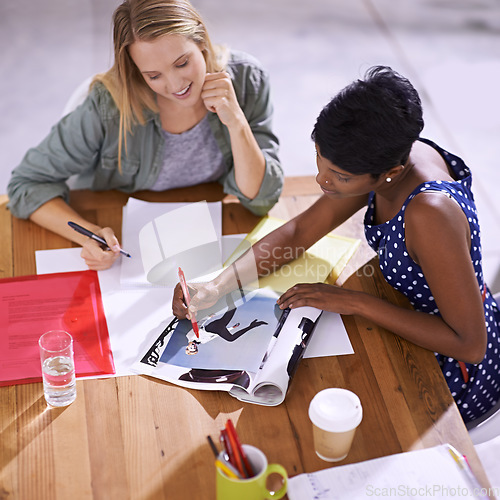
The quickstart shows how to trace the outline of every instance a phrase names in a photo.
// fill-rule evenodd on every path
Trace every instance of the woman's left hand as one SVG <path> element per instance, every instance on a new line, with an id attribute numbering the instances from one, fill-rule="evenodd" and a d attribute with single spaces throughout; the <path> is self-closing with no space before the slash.
<path id="1" fill-rule="evenodd" d="M 212 112 L 216 113 L 223 124 L 230 128 L 245 118 L 237 99 L 229 73 L 223 72 L 218 73 L 208 73 L 206 76 L 204 86 L 203 85 L 201 96 L 207 109 Z"/>
<path id="2" fill-rule="evenodd" d="M 354 307 L 354 296 L 359 293 L 336 286 L 323 283 L 310 283 L 308 284 L 298 284 L 286 291 L 277 301 L 281 309 L 308 306 L 324 310 L 347 315 L 355 314 Z"/>

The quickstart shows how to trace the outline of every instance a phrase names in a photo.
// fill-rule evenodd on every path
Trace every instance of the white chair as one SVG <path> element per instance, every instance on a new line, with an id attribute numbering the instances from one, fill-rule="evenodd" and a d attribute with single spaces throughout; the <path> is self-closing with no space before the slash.
<path id="1" fill-rule="evenodd" d="M 491 440 L 500 435 L 500 400 L 492 411 L 491 409 L 485 416 L 475 423 L 474 427 L 469 429 L 469 434 L 473 443 L 476 445 Z M 500 294 L 495 294 L 494 297 L 500 305 Z"/>
<path id="2" fill-rule="evenodd" d="M 83 102 L 89 91 L 89 87 L 92 80 L 93 76 L 86 79 L 75 89 L 66 103 L 63 111 L 62 116 L 64 116 L 75 109 L 79 105 Z"/>
<path id="3" fill-rule="evenodd" d="M 478 424 L 469 430 L 469 435 L 474 445 L 480 444 L 500 436 L 500 404 L 497 405 L 495 409 L 496 411 L 483 421 Z"/>

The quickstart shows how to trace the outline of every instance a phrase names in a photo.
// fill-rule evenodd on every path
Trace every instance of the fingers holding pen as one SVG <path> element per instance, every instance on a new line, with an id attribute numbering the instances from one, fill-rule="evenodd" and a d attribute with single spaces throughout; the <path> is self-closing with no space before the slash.
<path id="1" fill-rule="evenodd" d="M 172 305 L 173 314 L 180 319 L 190 319 L 196 316 L 199 311 L 203 311 L 215 305 L 220 297 L 219 289 L 211 282 L 206 283 L 192 283 L 188 284 L 188 289 L 190 296 L 190 304 L 188 308 L 180 283 L 177 284 L 174 290 Z"/>
<path id="2" fill-rule="evenodd" d="M 68 221 L 68 225 L 80 235 L 76 241 L 82 244 L 81 256 L 91 270 L 101 270 L 108 269 L 122 252 L 130 258 L 130 256 L 121 250 L 119 243 L 112 229 L 108 227 L 102 229 L 94 225 L 94 232 L 72 221 Z"/>
<path id="3" fill-rule="evenodd" d="M 106 227 L 101 230 L 100 235 L 106 242 L 110 250 L 114 253 L 119 254 L 121 249 L 121 247 L 117 238 L 114 232 L 111 228 L 107 227 Z"/>
<path id="4" fill-rule="evenodd" d="M 101 245 L 96 241 L 90 238 L 82 245 L 81 256 L 85 261 L 89 269 L 99 271 L 110 268 L 119 256 L 121 252 L 118 250 L 117 252 L 103 249 Z"/>

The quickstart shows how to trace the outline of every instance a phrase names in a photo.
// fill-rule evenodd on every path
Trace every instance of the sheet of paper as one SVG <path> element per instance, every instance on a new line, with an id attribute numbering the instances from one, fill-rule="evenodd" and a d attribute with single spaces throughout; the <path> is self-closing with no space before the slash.
<path id="1" fill-rule="evenodd" d="M 177 283 L 177 268 L 182 267 L 188 281 L 213 271 L 212 267 L 222 265 L 219 242 L 222 234 L 222 206 L 221 202 L 175 203 L 152 203 L 130 198 L 123 209 L 122 246 L 132 257 L 122 261 L 120 280 L 123 285 L 132 286 L 150 286 L 154 284 L 173 286 Z"/>
<path id="2" fill-rule="evenodd" d="M 121 257 L 109 270 L 98 272 L 103 306 L 108 328 L 110 343 L 115 365 L 116 376 L 136 374 L 129 369 L 139 351 L 145 348 L 143 343 L 152 329 L 161 328 L 161 324 L 171 315 L 172 289 L 160 287 L 140 288 L 132 288 L 122 287 L 120 283 L 120 265 L 126 257 Z M 71 249 L 36 251 L 37 274 L 65 272 L 81 267 L 80 249 L 76 248 Z"/>
<path id="3" fill-rule="evenodd" d="M 37 274 L 48 274 L 54 272 L 63 272 L 84 271 L 88 270 L 88 267 L 80 255 L 82 249 L 79 247 L 77 248 L 56 249 L 50 250 L 40 250 L 35 252 L 35 255 Z"/>
<path id="4" fill-rule="evenodd" d="M 304 358 L 309 358 L 338 355 L 354 354 L 354 351 L 341 317 L 339 314 L 328 311 L 324 311 L 321 317 L 304 354 Z"/>
<path id="5" fill-rule="evenodd" d="M 138 354 L 147 347 L 146 339 L 160 333 L 167 325 L 167 321 L 172 315 L 171 305 L 172 289 L 163 287 L 123 287 L 120 280 L 121 271 L 120 267 L 127 258 L 121 256 L 112 268 L 98 273 L 104 310 L 108 325 L 109 336 L 115 364 L 116 375 L 136 374 L 129 369 Z M 325 311 L 306 351 L 305 357 L 315 357 L 348 354 L 353 352 L 346 330 L 339 315 Z M 81 268 L 83 261 L 80 256 L 80 248 L 70 248 L 72 249 L 36 251 L 37 274 L 66 272 Z M 243 235 L 222 236 L 223 259 L 231 254 L 245 236 Z"/>
<path id="6" fill-rule="evenodd" d="M 105 316 L 102 303 L 97 273 L 89 270 L 73 272 L 11 278 L 0 280 L 0 385 L 31 382 L 41 380 L 41 371 L 38 339 L 45 331 L 61 329 L 69 332 L 74 339 L 75 366 L 77 377 L 99 375 L 110 375 L 114 373 L 114 368 Z"/>
<path id="7" fill-rule="evenodd" d="M 115 362 L 116 376 L 137 374 L 130 369 L 138 354 L 147 347 L 146 340 L 151 332 L 161 330 L 166 327 L 166 321 L 172 314 L 172 302 L 173 290 L 167 287 L 133 288 L 120 287 L 120 265 L 118 264 L 107 270 L 99 272 L 99 279 L 102 293 L 104 310 L 110 335 L 111 347 Z"/>
<path id="8" fill-rule="evenodd" d="M 363 462 L 334 467 L 309 474 L 301 474 L 289 479 L 288 496 L 290 500 L 321 500 L 381 498 L 394 498 L 398 497 L 416 499 L 425 498 L 448 499 L 457 497 L 468 499 L 476 498 L 473 487 L 451 457 L 445 445 L 437 447 L 397 454 Z"/>

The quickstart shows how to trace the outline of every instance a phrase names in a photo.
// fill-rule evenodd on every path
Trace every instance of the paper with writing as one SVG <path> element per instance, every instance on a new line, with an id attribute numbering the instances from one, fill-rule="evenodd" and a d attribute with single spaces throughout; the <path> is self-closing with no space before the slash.
<path id="1" fill-rule="evenodd" d="M 0 280 L 0 380 L 0 385 L 32 382 L 41 380 L 41 372 L 38 339 L 46 331 L 58 329 L 64 330 L 71 334 L 74 340 L 75 364 L 77 377 L 93 375 L 114 375 L 114 366 L 107 326 L 104 314 L 97 271 L 84 271 L 12 278 Z"/>
<path id="2" fill-rule="evenodd" d="M 468 499 L 476 499 L 474 488 L 450 455 L 448 445 L 441 445 L 436 447 L 406 452 L 357 463 L 333 467 L 308 474 L 302 474 L 289 478 L 288 495 L 290 500 L 332 500 L 349 498 L 355 500 L 369 498 L 430 498 L 447 499 L 457 497 Z"/>

